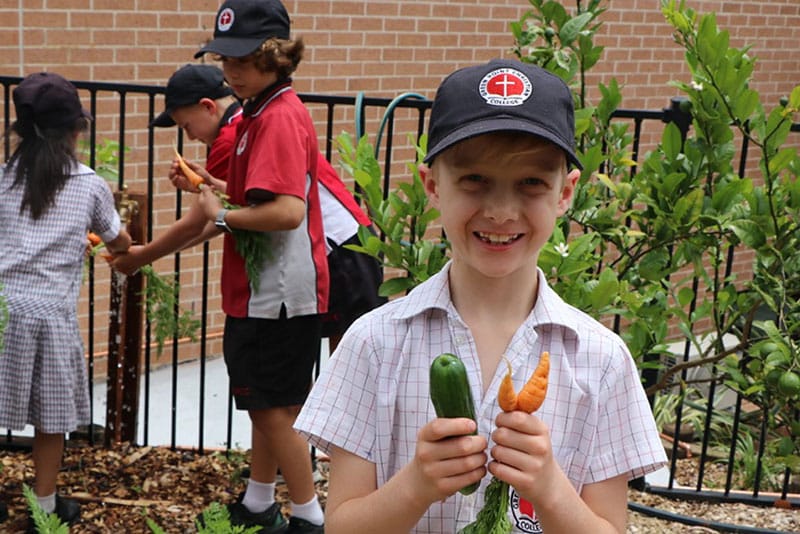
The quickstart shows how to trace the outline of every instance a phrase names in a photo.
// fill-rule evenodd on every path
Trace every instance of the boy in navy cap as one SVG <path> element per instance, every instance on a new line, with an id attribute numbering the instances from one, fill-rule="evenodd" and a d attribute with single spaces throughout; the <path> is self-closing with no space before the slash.
<path id="1" fill-rule="evenodd" d="M 510 60 L 497 60 L 455 71 L 440 84 L 430 115 L 428 153 L 420 170 L 431 201 L 441 212 L 441 221 L 452 247 L 451 261 L 438 273 L 405 296 L 364 315 L 352 325 L 313 388 L 294 427 L 331 456 L 326 516 L 329 533 L 382 532 L 455 532 L 476 518 L 492 475 L 510 486 L 508 519 L 514 532 L 580 533 L 625 532 L 628 479 L 656 470 L 666 459 L 634 362 L 620 337 L 555 295 L 536 262 L 558 219 L 569 209 L 581 165 L 575 149 L 572 92 L 557 76 L 537 67 Z M 475 404 L 476 422 L 466 418 L 437 418 L 430 398 L 429 371 L 432 360 L 442 353 L 454 353 L 465 363 Z M 522 411 L 502 412 L 496 398 L 509 359 L 517 391 L 527 382 L 545 350 L 550 353 L 549 392 L 535 416 Z M 457 490 L 479 481 L 478 492 L 466 497 Z"/>
<path id="2" fill-rule="evenodd" d="M 219 179 L 215 182 L 218 187 L 224 188 L 236 133 L 236 126 L 242 115 L 242 107 L 224 80 L 223 72 L 217 66 L 202 64 L 187 64 L 173 73 L 167 83 L 165 94 L 165 110 L 150 123 L 156 127 L 170 127 L 178 125 L 190 140 L 199 140 L 207 146 L 206 169 L 209 174 Z M 198 201 L 164 232 L 145 245 L 133 245 L 125 255 L 115 256 L 111 265 L 119 271 L 130 274 L 164 256 L 203 242 L 220 233 L 212 221 L 208 221 Z M 197 189 L 181 176 L 171 172 L 170 178 L 175 186 L 186 191 L 197 193 Z"/>
<path id="3" fill-rule="evenodd" d="M 252 424 L 251 475 L 243 498 L 229 506 L 233 524 L 259 527 L 266 533 L 286 531 L 287 525 L 274 494 L 278 468 L 287 483 L 291 504 L 288 533 L 323 533 L 324 516 L 316 495 L 307 443 L 292 427 L 309 390 L 321 339 L 322 317 L 328 306 L 329 278 L 318 183 L 320 153 L 312 118 L 291 86 L 291 75 L 303 57 L 303 39 L 291 39 L 288 13 L 279 0 L 226 0 L 216 14 L 214 38 L 196 54 L 197 58 L 208 52 L 221 61 L 225 78 L 244 105 L 232 154 L 225 191 L 232 203 L 242 208 L 227 211 L 209 186 L 202 189 L 198 198 L 207 219 L 225 232 L 222 275 L 222 304 L 226 317 L 223 351 L 237 408 L 248 411 Z M 266 232 L 271 256 L 261 265 L 259 287 L 252 285 L 246 274 L 245 259 L 237 252 L 231 229 Z M 197 167 L 209 183 L 214 183 L 208 173 Z"/>

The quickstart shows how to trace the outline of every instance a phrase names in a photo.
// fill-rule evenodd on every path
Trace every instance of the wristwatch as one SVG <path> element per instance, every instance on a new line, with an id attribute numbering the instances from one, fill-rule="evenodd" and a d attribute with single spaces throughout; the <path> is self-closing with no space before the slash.
<path id="1" fill-rule="evenodd" d="M 225 221 L 225 217 L 229 210 L 223 208 L 218 211 L 215 221 L 215 226 L 220 230 L 229 233 L 233 232 Z"/>

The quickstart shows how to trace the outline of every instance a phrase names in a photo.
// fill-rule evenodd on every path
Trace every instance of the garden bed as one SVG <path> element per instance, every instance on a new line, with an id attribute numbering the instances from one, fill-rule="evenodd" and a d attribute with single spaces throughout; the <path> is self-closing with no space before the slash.
<path id="1" fill-rule="evenodd" d="M 64 469 L 59 478 L 60 489 L 82 503 L 82 521 L 70 531 L 74 533 L 149 532 L 145 518 L 149 517 L 167 532 L 192 532 L 195 516 L 213 502 L 230 503 L 245 486 L 240 473 L 246 465 L 246 455 L 240 452 L 203 454 L 158 447 L 137 447 L 123 445 L 110 449 L 83 447 L 69 447 L 65 455 Z M 800 513 L 796 510 L 785 510 L 736 504 L 714 504 L 686 501 L 675 501 L 630 489 L 629 497 L 631 501 L 673 512 L 714 521 L 766 528 L 787 532 L 800 532 Z M 9 506 L 11 518 L 0 526 L 2 532 L 23 532 L 27 519 L 26 504 L 22 496 L 22 483 L 32 484 L 34 473 L 30 453 L 0 450 L 0 478 L 3 488 L 3 498 Z M 707 528 L 684 526 L 630 512 L 628 533 L 713 532 Z M 327 492 L 327 462 L 319 461 L 317 490 L 324 506 Z M 289 502 L 284 487 L 279 485 L 279 500 L 285 504 Z M 690 467 L 682 467 L 685 473 Z"/>

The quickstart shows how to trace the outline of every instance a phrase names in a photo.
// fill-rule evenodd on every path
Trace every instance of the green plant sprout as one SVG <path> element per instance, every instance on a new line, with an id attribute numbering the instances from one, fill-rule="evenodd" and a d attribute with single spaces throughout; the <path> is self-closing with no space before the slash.
<path id="1" fill-rule="evenodd" d="M 39 504 L 33 489 L 26 484 L 23 484 L 23 494 L 28 504 L 29 511 L 33 520 L 36 530 L 40 534 L 69 534 L 69 526 L 61 521 L 56 513 L 46 513 Z"/>

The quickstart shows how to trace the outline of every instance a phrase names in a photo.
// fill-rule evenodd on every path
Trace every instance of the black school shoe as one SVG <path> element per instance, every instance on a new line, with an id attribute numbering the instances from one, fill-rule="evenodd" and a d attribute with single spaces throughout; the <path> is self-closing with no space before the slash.
<path id="1" fill-rule="evenodd" d="M 57 494 L 56 495 L 56 506 L 54 512 L 63 524 L 72 525 L 77 523 L 80 518 L 80 506 L 78 502 L 72 499 L 64 498 Z M 35 525 L 32 517 L 29 518 L 27 533 L 30 534 L 34 534 L 38 532 Z"/>
<path id="2" fill-rule="evenodd" d="M 256 513 L 252 512 L 238 500 L 235 502 L 227 505 L 230 516 L 231 524 L 235 526 L 243 526 L 247 527 L 258 526 L 262 527 L 260 534 L 282 534 L 287 532 L 287 523 L 281 512 L 281 505 L 277 501 L 263 512 Z"/>
<path id="3" fill-rule="evenodd" d="M 324 525 L 315 525 L 306 520 L 297 517 L 291 516 L 289 520 L 289 526 L 287 534 L 324 534 Z"/>

